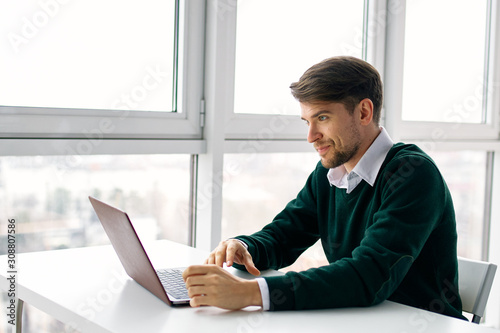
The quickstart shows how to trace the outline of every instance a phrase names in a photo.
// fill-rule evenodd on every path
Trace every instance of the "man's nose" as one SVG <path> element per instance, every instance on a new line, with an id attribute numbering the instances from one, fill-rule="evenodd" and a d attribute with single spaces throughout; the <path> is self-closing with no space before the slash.
<path id="1" fill-rule="evenodd" d="M 314 124 L 310 124 L 309 127 L 307 139 L 309 143 L 313 143 L 318 140 L 322 138 L 322 134 Z"/>

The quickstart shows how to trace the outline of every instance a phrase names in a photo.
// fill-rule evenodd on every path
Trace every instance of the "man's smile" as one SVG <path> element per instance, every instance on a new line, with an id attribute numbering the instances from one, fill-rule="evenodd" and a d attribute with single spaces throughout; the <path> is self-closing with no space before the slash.
<path id="1" fill-rule="evenodd" d="M 318 152 L 320 156 L 325 155 L 328 151 L 330 147 L 330 145 L 324 145 L 322 146 L 316 147 L 316 149 Z"/>

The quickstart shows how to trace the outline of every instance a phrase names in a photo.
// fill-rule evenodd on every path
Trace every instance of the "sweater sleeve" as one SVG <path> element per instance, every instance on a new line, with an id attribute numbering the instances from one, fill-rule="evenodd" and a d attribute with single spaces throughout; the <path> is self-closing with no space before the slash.
<path id="1" fill-rule="evenodd" d="M 270 292 L 271 310 L 344 307 L 353 306 L 370 306 L 387 299 L 399 286 L 440 221 L 449 196 L 443 180 L 434 163 L 424 156 L 403 156 L 392 160 L 381 172 L 377 180 L 378 184 L 373 204 L 378 205 L 376 212 L 371 216 L 361 242 L 352 252 L 352 256 L 343 258 L 333 262 L 329 265 L 300 272 L 290 272 L 283 276 L 266 278 Z"/>

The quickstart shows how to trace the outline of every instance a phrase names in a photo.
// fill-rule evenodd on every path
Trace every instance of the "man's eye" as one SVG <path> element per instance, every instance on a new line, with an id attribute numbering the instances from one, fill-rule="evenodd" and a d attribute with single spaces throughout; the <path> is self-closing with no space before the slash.
<path id="1" fill-rule="evenodd" d="M 317 118 L 321 121 L 323 121 L 327 119 L 327 116 L 320 116 Z"/>

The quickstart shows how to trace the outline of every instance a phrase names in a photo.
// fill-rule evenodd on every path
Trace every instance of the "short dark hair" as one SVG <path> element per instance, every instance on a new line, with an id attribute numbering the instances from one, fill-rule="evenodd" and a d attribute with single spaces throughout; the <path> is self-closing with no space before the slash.
<path id="1" fill-rule="evenodd" d="M 358 58 L 347 56 L 338 56 L 326 59 L 308 69 L 301 77 L 298 82 L 292 83 L 290 87 L 293 95 L 299 102 L 303 103 L 326 102 L 338 102 L 343 103 L 350 112 L 353 112 L 356 105 L 363 99 L 368 98 L 371 100 L 374 106 L 373 117 L 375 124 L 379 124 L 383 98 L 383 88 L 380 76 L 377 70 L 370 64 Z"/>

